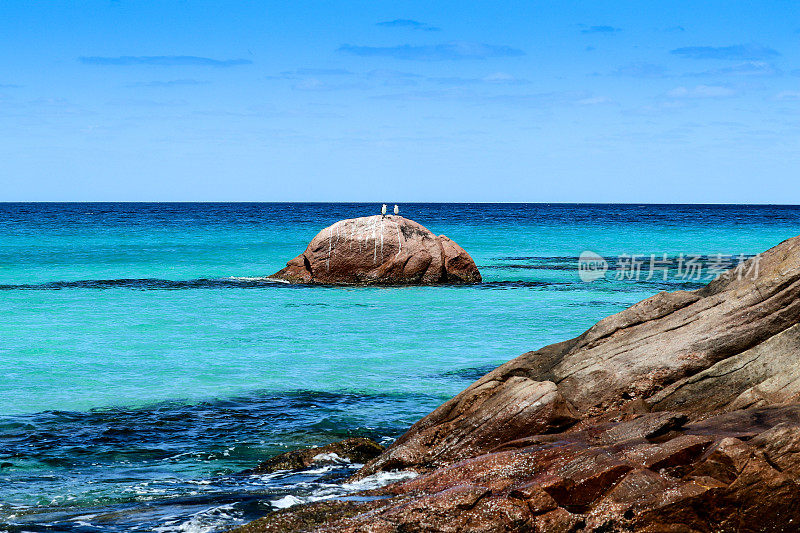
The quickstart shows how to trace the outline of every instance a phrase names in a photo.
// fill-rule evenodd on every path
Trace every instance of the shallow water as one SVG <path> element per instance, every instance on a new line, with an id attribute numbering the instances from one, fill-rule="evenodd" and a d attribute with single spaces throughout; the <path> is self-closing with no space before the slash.
<path id="1" fill-rule="evenodd" d="M 426 413 L 495 366 L 523 352 L 579 334 L 598 320 L 658 291 L 698 287 L 704 280 L 680 279 L 673 268 L 667 279 L 614 280 L 613 271 L 624 263 L 619 254 L 668 255 L 674 265 L 679 254 L 702 254 L 706 263 L 716 254 L 756 254 L 800 232 L 800 208 L 780 206 L 670 206 L 471 204 L 418 204 L 401 206 L 404 215 L 454 239 L 474 256 L 485 283 L 467 287 L 369 288 L 294 287 L 262 280 L 296 255 L 320 229 L 342 218 L 375 213 L 379 206 L 352 204 L 0 204 L 0 464 L 0 531 L 214 531 L 293 502 L 348 490 L 335 484 L 355 466 L 324 463 L 306 474 L 245 476 L 235 474 L 280 451 L 360 434 L 389 441 Z M 577 256 L 588 249 L 610 259 L 607 279 L 588 284 L 578 278 Z"/>

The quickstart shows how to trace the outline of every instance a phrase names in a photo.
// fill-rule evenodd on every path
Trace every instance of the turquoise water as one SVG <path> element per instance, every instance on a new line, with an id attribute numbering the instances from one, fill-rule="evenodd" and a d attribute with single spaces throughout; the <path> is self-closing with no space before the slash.
<path id="1" fill-rule="evenodd" d="M 345 464 L 301 479 L 291 476 L 265 479 L 234 475 L 268 455 L 300 445 L 319 444 L 354 434 L 390 439 L 491 368 L 523 352 L 579 334 L 599 319 L 659 291 L 700 286 L 698 280 L 615 281 L 611 271 L 605 280 L 587 284 L 578 278 L 577 256 L 588 249 L 612 260 L 621 254 L 753 255 L 800 233 L 800 208 L 788 206 L 670 206 L 471 204 L 418 204 L 401 206 L 404 215 L 454 239 L 473 255 L 485 282 L 471 287 L 363 288 L 293 287 L 257 279 L 277 271 L 322 228 L 342 218 L 373 214 L 380 206 L 353 204 L 0 204 L 0 464 L 0 531 L 178 531 L 215 531 L 270 510 L 280 498 L 308 495 L 353 468 Z"/>

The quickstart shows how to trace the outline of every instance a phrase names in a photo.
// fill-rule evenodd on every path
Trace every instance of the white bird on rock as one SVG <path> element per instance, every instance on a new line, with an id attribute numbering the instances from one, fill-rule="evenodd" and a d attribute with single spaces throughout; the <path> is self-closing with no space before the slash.
<path id="1" fill-rule="evenodd" d="M 381 209 L 381 213 L 384 217 L 386 215 L 387 211 L 387 205 L 385 204 L 383 204 Z"/>
<path id="2" fill-rule="evenodd" d="M 399 211 L 399 207 L 396 203 L 394 206 L 394 211 L 393 211 L 395 215 L 399 215 L 400 209 Z"/>

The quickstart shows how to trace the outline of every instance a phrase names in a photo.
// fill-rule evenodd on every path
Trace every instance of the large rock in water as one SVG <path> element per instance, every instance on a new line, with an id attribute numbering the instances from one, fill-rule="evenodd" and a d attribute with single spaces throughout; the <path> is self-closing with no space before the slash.
<path id="1" fill-rule="evenodd" d="M 475 283 L 481 281 L 481 276 L 473 260 L 465 250 L 444 235 L 437 236 L 420 224 L 397 215 L 378 215 L 340 221 L 324 229 L 314 237 L 302 254 L 288 262 L 286 267 L 270 277 L 295 283 L 341 284 L 446 284 Z"/>
<path id="2" fill-rule="evenodd" d="M 420 477 L 362 494 L 378 500 L 330 502 L 280 511 L 248 526 L 244 531 L 348 531 L 352 532 L 497 531 L 792 532 L 800 530 L 800 236 L 784 242 L 746 264 L 742 278 L 733 271 L 695 292 L 660 293 L 600 322 L 579 337 L 524 354 L 493 371 L 417 423 L 393 445 L 359 472 L 358 478 L 388 469 L 415 469 Z"/>

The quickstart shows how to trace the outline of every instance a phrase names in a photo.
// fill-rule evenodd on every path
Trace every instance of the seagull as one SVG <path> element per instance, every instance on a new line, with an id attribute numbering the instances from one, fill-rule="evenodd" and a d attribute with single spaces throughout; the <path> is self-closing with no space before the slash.
<path id="1" fill-rule="evenodd" d="M 400 209 L 399 211 L 399 207 L 396 203 L 394 206 L 394 213 L 395 215 L 399 215 Z"/>
<path id="2" fill-rule="evenodd" d="M 383 204 L 381 210 L 382 217 L 383 216 L 385 216 L 387 212 L 387 205 L 385 204 Z"/>

